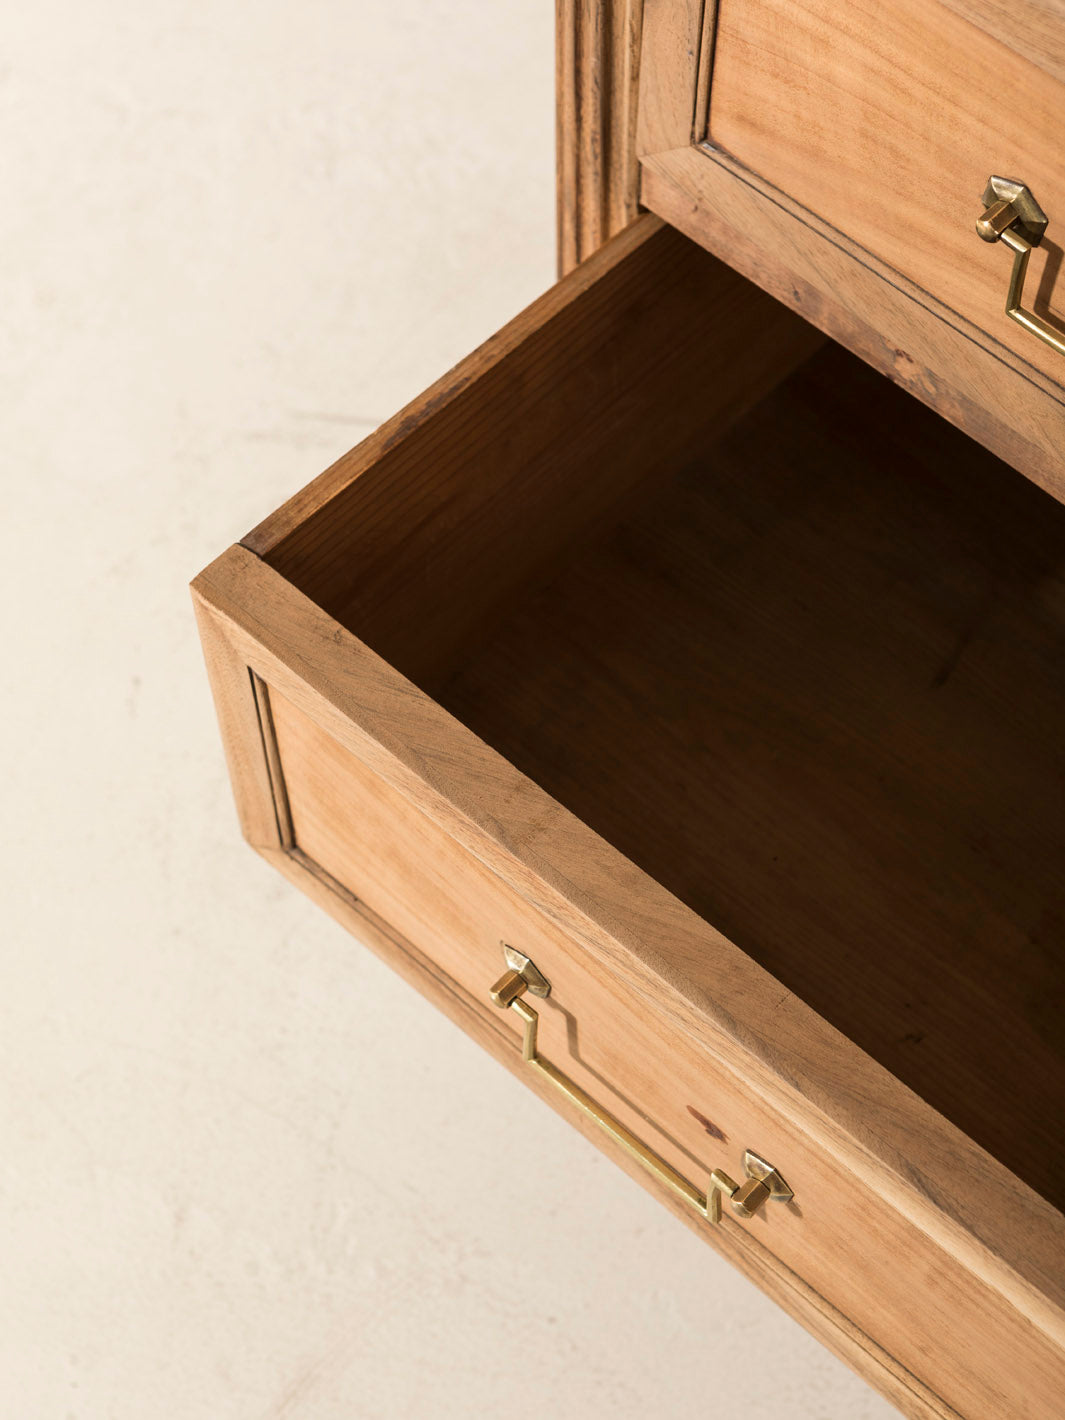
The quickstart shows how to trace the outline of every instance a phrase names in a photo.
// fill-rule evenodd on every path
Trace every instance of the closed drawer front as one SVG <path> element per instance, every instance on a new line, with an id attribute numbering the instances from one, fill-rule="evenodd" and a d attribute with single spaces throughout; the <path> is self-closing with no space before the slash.
<path id="1" fill-rule="evenodd" d="M 1065 216 L 1065 153 L 1060 138 L 1065 99 L 1065 10 L 1031 0 L 1005 6 L 990 0 L 768 0 L 658 0 L 645 8 L 639 118 L 642 201 L 760 283 L 1060 498 L 1065 490 L 1065 294 L 1059 271 Z M 1019 219 L 1026 200 L 996 221 L 1018 220 L 980 240 L 976 227 L 992 177 L 1025 185 L 1048 221 L 1042 234 Z M 1023 273 L 1014 263 L 1020 238 L 1033 245 Z"/>
<path id="2" fill-rule="evenodd" d="M 552 986 L 540 1012 L 539 1052 L 701 1191 L 715 1167 L 738 1179 L 745 1148 L 774 1164 L 796 1197 L 714 1225 L 692 1210 L 690 1220 L 914 1415 L 1051 1416 L 1062 1389 L 1062 1168 L 1055 1122 L 1065 1091 L 1061 1041 L 1038 999 L 1058 982 L 1053 903 L 1061 847 L 1060 754 L 1048 729 L 1065 701 L 1055 650 L 1065 645 L 1065 606 L 1052 589 L 1065 539 L 1065 510 L 683 238 L 646 217 L 197 579 L 197 601 L 242 820 L 252 842 L 345 919 L 391 941 L 520 1075 L 520 1020 L 489 1002 L 506 941 L 531 958 Z M 1017 1055 L 992 1060 L 972 1039 L 992 1030 L 1013 1038 Z M 1040 910 L 1044 940 L 1024 947 L 1030 915 Z"/>
<path id="3" fill-rule="evenodd" d="M 817 1304 L 844 1315 L 869 1344 L 888 1350 L 901 1387 L 921 1403 L 932 1403 L 926 1388 L 966 1401 L 976 1415 L 992 1396 L 1003 1414 L 1022 1414 L 1033 1392 L 1033 1370 L 1021 1375 L 1014 1370 L 1013 1348 L 1021 1344 L 1034 1365 L 1035 1389 L 1051 1393 L 1060 1374 L 1055 1349 L 1033 1347 L 1025 1325 L 1004 1313 L 993 1288 L 973 1277 L 956 1259 L 933 1248 L 911 1220 L 809 1139 L 801 1121 L 784 1119 L 751 1085 L 612 972 L 585 955 L 568 935 L 292 704 L 275 692 L 270 705 L 296 842 L 311 862 L 431 959 L 491 1023 L 509 1030 L 517 1054 L 519 1023 L 492 1010 L 487 991 L 504 969 L 500 937 L 505 934 L 529 955 L 551 984 L 550 998 L 532 1003 L 540 1015 L 539 1050 L 703 1192 L 713 1168 L 740 1180 L 744 1148 L 751 1148 L 778 1168 L 795 1194 L 794 1204 L 766 1203 L 750 1221 L 732 1221 L 726 1205 L 720 1226 L 737 1248 L 764 1250 L 811 1289 Z"/>
<path id="4" fill-rule="evenodd" d="M 1061 138 L 1065 103 L 1065 10 L 1055 16 L 1041 8 L 1039 33 L 1032 29 L 1034 7 L 955 3 L 951 0 L 871 0 L 845 4 L 830 0 L 725 0 L 718 6 L 714 66 L 706 139 L 738 160 L 1056 382 L 1065 385 L 1065 357 L 1006 318 L 1004 306 L 1011 260 L 1007 249 L 980 241 L 974 227 L 988 176 L 1001 174 L 1027 183 L 1049 218 L 1048 239 L 1057 245 L 1065 234 L 1065 150 Z M 1031 299 L 1046 274 L 1054 285 L 1057 246 L 1037 249 L 1026 284 Z M 1059 283 L 1058 308 L 1065 317 L 1065 300 Z"/>

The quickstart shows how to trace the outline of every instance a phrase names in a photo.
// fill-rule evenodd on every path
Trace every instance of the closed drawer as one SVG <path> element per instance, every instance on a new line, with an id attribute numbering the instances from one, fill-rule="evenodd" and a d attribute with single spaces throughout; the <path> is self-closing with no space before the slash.
<path id="1" fill-rule="evenodd" d="M 1065 11 L 1030 0 L 1007 6 L 986 0 L 753 0 L 657 0 L 646 7 L 640 97 L 641 194 L 646 204 L 730 261 L 1056 495 L 1065 496 L 1065 291 L 1059 272 L 1065 220 L 1065 162 L 1060 135 L 1065 102 Z M 1025 184 L 1050 222 L 1032 252 L 1015 304 L 1023 320 L 1006 315 L 1015 256 L 1006 243 L 1028 229 L 1013 226 L 1005 241 L 981 241 L 975 229 L 992 176 Z"/>
<path id="2" fill-rule="evenodd" d="M 194 590 L 242 821 L 250 841 L 438 999 L 500 1057 L 577 1119 L 572 1103 L 520 1057 L 521 1021 L 489 1000 L 506 941 L 533 959 L 552 987 L 540 1002 L 540 1054 L 702 1193 L 715 1167 L 740 1180 L 747 1148 L 776 1166 L 796 1196 L 714 1224 L 676 1198 L 653 1166 L 639 1176 L 913 1415 L 1053 1416 L 1063 1389 L 1065 1042 L 1060 1028 L 1065 756 L 1057 730 L 1065 700 L 1065 510 L 690 242 L 645 217 L 201 575 Z"/>
<path id="3" fill-rule="evenodd" d="M 973 229 L 989 174 L 1016 177 L 1028 185 L 1049 216 L 1048 244 L 1035 249 L 1026 283 L 1029 300 L 1048 277 L 1043 303 L 1050 304 L 1065 226 L 1065 150 L 1061 143 L 1065 98 L 1065 13 L 1043 13 L 1041 33 L 1032 32 L 1033 6 L 1003 7 L 941 0 L 814 0 L 725 0 L 719 5 L 706 139 L 767 180 L 1059 384 L 1065 383 L 1065 357 L 1008 319 L 1003 309 L 1011 263 L 1007 249 L 980 241 Z M 1058 285 L 1058 306 L 1065 317 L 1065 286 Z"/>

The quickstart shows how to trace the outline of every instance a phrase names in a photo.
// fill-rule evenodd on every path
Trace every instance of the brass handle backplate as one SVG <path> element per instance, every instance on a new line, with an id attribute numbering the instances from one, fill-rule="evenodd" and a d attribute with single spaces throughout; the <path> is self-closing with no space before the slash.
<path id="1" fill-rule="evenodd" d="M 524 998 L 527 994 L 546 999 L 551 990 L 549 982 L 526 956 L 504 943 L 507 971 L 490 990 L 492 1001 L 501 1008 L 513 1010 L 524 1023 L 522 1059 L 550 1082 L 621 1147 L 685 1203 L 716 1225 L 722 1218 L 722 1198 L 727 1196 L 737 1217 L 751 1218 L 767 1200 L 792 1201 L 793 1193 L 776 1169 L 749 1149 L 743 1153 L 744 1182 L 736 1183 L 725 1171 L 715 1168 L 710 1174 L 706 1191 L 699 1190 L 570 1078 L 537 1053 L 538 1014 Z"/>
<path id="2" fill-rule="evenodd" d="M 1065 354 L 1065 338 L 1039 315 L 1022 307 L 1023 288 L 1031 251 L 1042 242 L 1049 220 L 1025 184 L 993 175 L 989 180 L 983 196 L 985 211 L 976 223 L 977 234 L 984 240 L 990 242 L 1002 241 L 1014 254 L 1006 301 L 1006 315 L 1061 354 Z"/>

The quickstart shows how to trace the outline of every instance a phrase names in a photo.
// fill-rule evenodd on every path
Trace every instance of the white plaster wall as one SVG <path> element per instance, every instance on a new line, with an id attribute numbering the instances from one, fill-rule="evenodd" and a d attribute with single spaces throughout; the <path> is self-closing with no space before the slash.
<path id="1" fill-rule="evenodd" d="M 0 993 L 0 1416 L 12 1420 L 437 1420 L 731 1415 L 869 1420 L 895 1413 L 374 959 L 269 870 L 238 839 L 185 585 L 198 568 L 537 294 L 553 277 L 552 7 L 544 0 L 485 3 L 187 0 L 38 0 L 6 11 L 0 65 L 2 168 L 0 376 L 3 404 L 3 945 Z"/>

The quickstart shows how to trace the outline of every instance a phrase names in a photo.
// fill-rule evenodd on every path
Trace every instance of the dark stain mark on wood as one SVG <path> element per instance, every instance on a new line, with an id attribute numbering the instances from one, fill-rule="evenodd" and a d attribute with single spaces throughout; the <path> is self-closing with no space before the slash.
<path id="1" fill-rule="evenodd" d="M 686 1107 L 688 1111 L 711 1137 L 722 1142 L 727 1142 L 727 1136 L 716 1125 L 692 1106 L 690 1105 Z"/>

